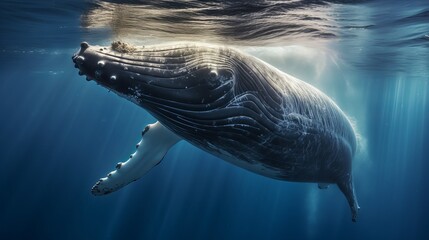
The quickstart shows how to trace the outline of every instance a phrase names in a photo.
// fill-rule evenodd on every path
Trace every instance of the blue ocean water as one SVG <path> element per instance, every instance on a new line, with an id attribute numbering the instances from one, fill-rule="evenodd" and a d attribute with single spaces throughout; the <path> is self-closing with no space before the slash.
<path id="1" fill-rule="evenodd" d="M 429 3 L 423 0 L 403 1 L 141 1 L 4 1 L 0 2 L 0 110 L 2 114 L 0 128 L 0 214 L 0 239 L 357 239 L 429 239 L 428 175 L 429 165 Z M 359 151 L 353 163 L 355 187 L 361 208 L 358 222 L 352 224 L 349 207 L 336 185 L 320 191 L 316 184 L 284 182 L 263 177 L 239 168 L 208 154 L 185 142 L 180 142 L 169 151 L 162 163 L 141 179 L 119 191 L 103 197 L 93 197 L 90 192 L 92 185 L 132 153 L 144 126 L 155 121 L 146 111 L 78 75 L 70 59 L 82 40 L 104 46 L 117 39 L 139 44 L 147 44 L 172 41 L 199 41 L 233 46 L 260 58 L 282 70 L 314 85 L 333 99 L 353 121 L 360 137 Z"/>

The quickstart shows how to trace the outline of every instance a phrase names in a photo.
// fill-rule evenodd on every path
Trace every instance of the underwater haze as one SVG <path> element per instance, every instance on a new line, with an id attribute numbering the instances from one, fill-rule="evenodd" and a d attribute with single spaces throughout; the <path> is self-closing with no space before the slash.
<path id="1" fill-rule="evenodd" d="M 429 2 L 425 0 L 398 1 L 304 0 L 282 1 L 195 1 L 107 1 L 71 0 L 57 1 L 1 0 L 0 5 L 0 145 L 0 239 L 408 239 L 429 240 Z M 356 194 L 361 208 L 356 224 L 351 221 L 350 208 L 338 187 L 334 185 L 323 191 L 314 183 L 300 183 L 281 181 L 258 175 L 232 165 L 183 141 L 173 147 L 160 164 L 139 180 L 112 194 L 95 198 L 90 191 L 93 184 L 133 152 L 145 126 L 156 121 L 148 112 L 133 103 L 78 75 L 71 58 L 83 40 L 95 45 L 107 45 L 118 40 L 138 45 L 147 45 L 166 42 L 191 41 L 231 46 L 263 60 L 283 71 L 311 84 L 333 99 L 351 120 L 358 135 L 358 151 L 353 161 L 353 175 Z"/>

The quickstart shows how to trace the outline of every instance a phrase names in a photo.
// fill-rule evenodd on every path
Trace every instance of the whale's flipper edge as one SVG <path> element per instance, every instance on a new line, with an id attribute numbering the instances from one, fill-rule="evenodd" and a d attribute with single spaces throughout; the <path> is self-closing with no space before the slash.
<path id="1" fill-rule="evenodd" d="M 96 196 L 108 194 L 117 190 L 140 178 L 156 165 L 159 164 L 169 149 L 176 143 L 182 139 L 163 126 L 160 122 L 155 122 L 157 123 L 147 125 L 142 133 L 142 139 L 136 146 L 137 149 L 135 153 L 131 154 L 130 158 L 124 163 L 118 163 L 115 170 L 111 172 L 105 177 L 100 179 L 91 189 L 91 193 Z"/>

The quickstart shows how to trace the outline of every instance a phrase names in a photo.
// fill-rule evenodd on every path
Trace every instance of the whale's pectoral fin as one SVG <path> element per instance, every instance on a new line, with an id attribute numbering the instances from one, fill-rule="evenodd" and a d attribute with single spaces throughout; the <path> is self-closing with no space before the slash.
<path id="1" fill-rule="evenodd" d="M 129 160 L 124 163 L 118 163 L 115 170 L 111 172 L 105 177 L 100 179 L 93 187 L 91 191 L 93 195 L 104 195 L 115 191 L 138 179 L 159 163 L 170 148 L 181 139 L 176 135 L 166 128 L 161 123 L 157 122 L 153 124 L 147 125 L 142 133 L 142 140 L 136 145 L 137 149 L 135 153 L 131 155 Z"/>
<path id="2" fill-rule="evenodd" d="M 329 183 L 318 183 L 318 188 L 321 189 L 327 189 L 329 185 Z"/>
<path id="3" fill-rule="evenodd" d="M 356 222 L 358 214 L 359 209 L 360 209 L 355 193 L 352 178 L 350 173 L 349 175 L 337 183 L 337 184 L 340 190 L 342 191 L 346 198 L 348 202 L 351 209 L 352 215 L 352 222 Z"/>

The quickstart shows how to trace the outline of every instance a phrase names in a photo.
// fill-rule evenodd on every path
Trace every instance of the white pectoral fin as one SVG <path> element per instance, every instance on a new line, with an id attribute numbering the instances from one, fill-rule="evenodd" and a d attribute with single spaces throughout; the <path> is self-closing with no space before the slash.
<path id="1" fill-rule="evenodd" d="M 93 187 L 91 191 L 93 195 L 104 195 L 115 191 L 140 178 L 156 165 L 159 164 L 169 149 L 176 143 L 182 139 L 166 128 L 161 123 L 157 122 L 156 123 L 147 125 L 142 134 L 142 140 L 136 145 L 137 149 L 135 153 L 131 155 L 129 160 L 124 163 L 118 163 L 115 170 L 111 172 L 105 177 L 100 179 Z"/>

